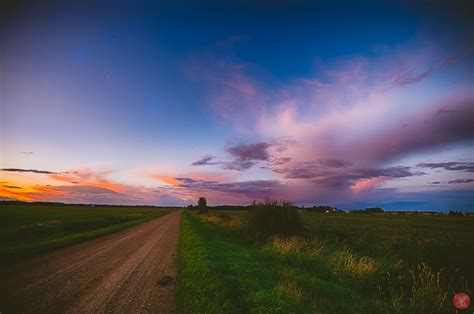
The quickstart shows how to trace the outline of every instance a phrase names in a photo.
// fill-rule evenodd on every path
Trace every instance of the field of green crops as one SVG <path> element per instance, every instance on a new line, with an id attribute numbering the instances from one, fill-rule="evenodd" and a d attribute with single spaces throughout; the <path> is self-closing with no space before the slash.
<path id="1" fill-rule="evenodd" d="M 25 204 L 14 204 L 0 203 L 0 263 L 6 264 L 72 244 L 84 241 L 138 224 L 167 213 L 169 209 L 146 207 L 91 206 L 83 205 L 42 205 L 23 203 Z"/>
<path id="2" fill-rule="evenodd" d="M 183 215 L 179 252 L 177 300 L 179 312 L 187 313 L 250 312 L 297 313 L 438 313 L 453 312 L 451 301 L 454 292 L 463 291 L 472 295 L 474 248 L 474 217 L 388 214 L 300 213 L 305 229 L 304 234 L 288 238 L 274 237 L 263 243 L 254 243 L 245 237 L 245 211 L 211 211 L 207 214 L 188 212 Z"/>

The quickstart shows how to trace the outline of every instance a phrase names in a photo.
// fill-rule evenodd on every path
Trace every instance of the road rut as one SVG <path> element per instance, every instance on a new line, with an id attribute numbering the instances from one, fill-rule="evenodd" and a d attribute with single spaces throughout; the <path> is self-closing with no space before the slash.
<path id="1" fill-rule="evenodd" d="M 20 264 L 0 272 L 1 279 L 0 313 L 40 313 L 49 312 L 72 313 L 103 313 L 107 312 L 120 313 L 174 313 L 174 292 L 176 273 L 175 263 L 179 232 L 181 211 L 174 211 L 164 216 L 128 229 L 58 251 Z"/>

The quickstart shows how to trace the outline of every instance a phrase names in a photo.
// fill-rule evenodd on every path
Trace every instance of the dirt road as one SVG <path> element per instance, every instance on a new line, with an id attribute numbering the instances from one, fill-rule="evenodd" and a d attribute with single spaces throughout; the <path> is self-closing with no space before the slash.
<path id="1" fill-rule="evenodd" d="M 21 312 L 42 313 L 48 312 L 75 313 L 138 313 L 142 312 L 165 313 L 174 313 L 174 289 L 176 273 L 175 262 L 181 213 L 176 211 L 162 217 L 131 228 L 49 254 L 0 272 L 0 284 L 2 288 L 0 299 L 0 314 Z"/>

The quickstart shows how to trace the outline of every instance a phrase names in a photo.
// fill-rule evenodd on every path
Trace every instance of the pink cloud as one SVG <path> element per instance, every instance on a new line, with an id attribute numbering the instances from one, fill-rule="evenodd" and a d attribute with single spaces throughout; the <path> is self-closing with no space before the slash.
<path id="1" fill-rule="evenodd" d="M 264 169 L 269 169 L 284 183 L 292 183 L 281 188 L 281 193 L 287 197 L 297 195 L 302 199 L 327 195 L 342 195 L 348 199 L 354 198 L 353 191 L 371 191 L 385 182 L 423 175 L 420 171 L 405 169 L 401 166 L 387 166 L 406 156 L 439 149 L 474 138 L 473 130 L 469 121 L 473 111 L 472 92 L 465 90 L 462 86 L 451 91 L 438 91 L 425 84 L 414 84 L 423 81 L 433 84 L 431 78 L 449 67 L 459 67 L 472 55 L 472 51 L 447 52 L 428 43 L 424 48 L 416 51 L 407 49 L 393 50 L 385 49 L 383 55 L 369 59 L 359 57 L 330 63 L 316 63 L 316 72 L 314 76 L 296 78 L 284 84 L 269 86 L 251 77 L 245 66 L 232 68 L 230 72 L 238 70 L 239 80 L 253 83 L 255 95 L 234 87 L 232 92 L 220 94 L 218 89 L 209 91 L 212 96 L 221 98 L 231 113 L 224 117 L 239 131 L 243 121 L 247 122 L 245 132 L 240 132 L 244 137 L 251 133 L 251 138 L 264 139 L 285 137 L 293 141 L 283 150 L 266 150 L 267 156 L 261 160 Z M 351 164 L 348 168 L 336 169 L 329 164 L 312 167 L 307 164 L 319 160 L 342 160 Z M 216 163 L 215 159 L 208 159 L 206 164 Z M 253 144 L 260 143 L 256 139 Z"/>

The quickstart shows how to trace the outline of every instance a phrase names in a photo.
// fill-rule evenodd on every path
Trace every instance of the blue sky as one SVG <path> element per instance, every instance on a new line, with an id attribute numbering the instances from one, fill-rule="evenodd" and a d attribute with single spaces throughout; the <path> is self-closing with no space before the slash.
<path id="1" fill-rule="evenodd" d="M 473 114 L 472 72 L 474 47 L 469 31 L 473 26 L 465 2 L 429 5 L 421 2 L 237 2 L 217 3 L 122 1 L 74 2 L 52 1 L 46 4 L 5 2 L 0 34 L 2 42 L 1 128 L 2 146 L 0 180 L 0 196 L 5 198 L 127 204 L 185 205 L 204 194 L 211 204 L 250 203 L 253 199 L 282 198 L 304 205 L 325 203 L 347 208 L 376 205 L 404 209 L 473 209 L 473 130 L 470 124 Z"/>

